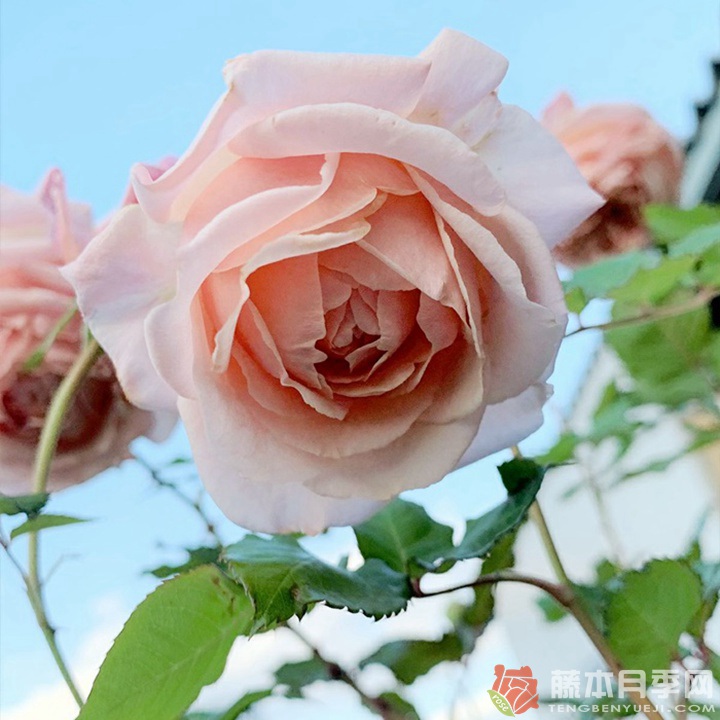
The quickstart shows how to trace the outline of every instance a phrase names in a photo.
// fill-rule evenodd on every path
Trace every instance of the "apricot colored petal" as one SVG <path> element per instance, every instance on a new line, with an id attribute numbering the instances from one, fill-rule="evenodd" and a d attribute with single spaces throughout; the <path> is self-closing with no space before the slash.
<path id="1" fill-rule="evenodd" d="M 125 394 L 134 404 L 147 409 L 169 409 L 175 406 L 176 396 L 150 358 L 145 332 L 148 315 L 168 300 L 174 292 L 175 279 L 173 269 L 176 263 L 175 253 L 180 239 L 181 226 L 155 223 L 135 204 L 121 210 L 111 224 L 87 246 L 78 258 L 60 271 L 75 289 L 79 307 L 93 334 L 112 359 Z M 177 352 L 191 355 L 190 345 L 180 349 L 173 344 L 176 363 L 182 361 Z"/>
<path id="2" fill-rule="evenodd" d="M 552 387 L 544 383 L 539 383 L 531 386 L 518 396 L 495 405 L 488 406 L 482 419 L 477 435 L 458 463 L 459 468 L 518 443 L 540 428 L 543 421 L 542 408 L 552 393 Z"/>
<path id="3" fill-rule="evenodd" d="M 504 191 L 482 159 L 461 140 L 444 128 L 411 122 L 384 110 L 349 103 L 307 106 L 281 112 L 261 121 L 238 134 L 228 146 L 236 154 L 257 157 L 282 157 L 340 152 L 371 153 L 394 159 L 422 170 L 448 187 L 459 197 L 486 214 L 497 212 L 505 201 Z"/>
<path id="4" fill-rule="evenodd" d="M 565 238 L 584 220 L 604 204 L 604 200 L 592 190 L 560 142 L 527 113 L 519 108 L 506 105 L 494 130 L 475 149 L 498 179 L 505 190 L 508 202 L 525 215 L 535 224 L 550 249 Z"/>
<path id="5" fill-rule="evenodd" d="M 507 72 L 508 62 L 505 57 L 474 39 L 460 32 L 445 28 L 430 45 L 419 56 L 431 62 L 431 67 L 418 104 L 415 108 L 411 118 L 420 122 L 431 122 L 452 130 L 460 121 L 497 88 Z"/>

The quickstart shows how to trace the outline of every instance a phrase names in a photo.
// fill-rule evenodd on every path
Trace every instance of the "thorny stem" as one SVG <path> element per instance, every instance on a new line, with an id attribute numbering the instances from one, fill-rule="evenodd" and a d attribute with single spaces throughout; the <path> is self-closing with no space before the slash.
<path id="1" fill-rule="evenodd" d="M 169 490 L 185 504 L 189 506 L 199 517 L 203 523 L 207 532 L 216 542 L 220 546 L 224 545 L 223 541 L 217 530 L 213 521 L 204 510 L 199 499 L 193 500 L 184 493 L 173 483 L 163 478 L 158 470 L 151 465 L 142 457 L 135 455 L 134 458 L 148 473 L 153 481 L 160 487 Z"/>
<path id="2" fill-rule="evenodd" d="M 339 664 L 324 657 L 313 643 L 294 625 L 286 624 L 285 627 L 310 649 L 316 659 L 325 665 L 331 678 L 345 683 L 357 693 L 363 704 L 371 711 L 380 715 L 385 720 L 400 720 L 395 712 L 383 698 L 370 696 L 362 690 L 352 676 L 343 668 Z"/>
<path id="3" fill-rule="evenodd" d="M 582 601 L 575 592 L 574 586 L 565 569 L 537 499 L 530 510 L 531 518 L 537 527 L 555 573 L 562 585 L 563 589 L 567 594 L 567 600 L 564 604 L 570 614 L 574 616 L 614 675 L 618 679 L 623 668 L 604 636 L 592 618 L 586 610 Z M 645 694 L 640 692 L 627 690 L 628 695 L 634 703 L 642 708 L 642 712 L 650 720 L 665 720 L 655 706 Z"/>
<path id="4" fill-rule="evenodd" d="M 505 570 L 482 575 L 469 583 L 439 590 L 426 592 L 417 587 L 413 589 L 414 596 L 421 598 L 438 596 L 464 589 L 496 584 L 502 582 L 511 582 L 529 585 L 539 588 L 548 594 L 564 607 L 568 607 L 570 600 L 570 595 L 562 585 L 513 571 Z"/>
<path id="5" fill-rule="evenodd" d="M 618 566 L 622 567 L 625 563 L 624 559 L 625 555 L 621 541 L 614 528 L 606 501 L 604 491 L 594 474 L 591 470 L 581 463 L 581 467 L 586 481 L 589 487 L 597 509 L 598 515 L 604 536 L 607 541 L 614 560 Z"/>
<path id="6" fill-rule="evenodd" d="M 536 578 L 531 578 L 532 584 L 543 589 L 568 610 L 580 625 L 617 679 L 623 668 L 598 627 L 585 608 L 582 601 L 575 592 L 574 585 L 566 571 L 538 501 L 536 500 L 530 508 L 530 516 L 537 527 L 552 566 L 560 585 L 539 581 L 547 585 L 543 588 Z M 642 692 L 628 691 L 628 696 L 638 705 L 649 720 L 665 720 L 655 706 Z M 515 458 L 521 458 L 522 454 L 518 446 L 512 446 L 511 450 Z M 513 574 L 513 580 L 517 582 L 527 582 L 528 578 L 519 579 L 517 575 Z M 561 591 L 558 595 L 558 587 Z"/>
<path id="7" fill-rule="evenodd" d="M 33 493 L 45 493 L 51 465 L 57 446 L 65 415 L 79 386 L 102 354 L 102 350 L 96 340 L 91 339 L 77 358 L 57 389 L 50 404 L 41 433 L 36 454 L 33 478 Z M 39 561 L 39 538 L 37 532 L 31 532 L 29 536 L 28 555 L 28 573 L 23 575 L 29 600 L 40 628 L 61 674 L 79 707 L 83 707 L 83 700 L 57 644 L 54 630 L 48 619 L 43 594 L 43 585 L 40 578 Z"/>
<path id="8" fill-rule="evenodd" d="M 472 582 L 462 585 L 436 591 L 424 592 L 416 587 L 414 593 L 418 597 L 429 597 L 443 595 L 464 589 L 468 589 L 505 582 L 511 582 L 524 584 L 539 588 L 552 597 L 572 615 L 581 626 L 616 677 L 623 669 L 601 633 L 576 596 L 571 586 L 552 582 L 511 571 L 501 571 L 481 576 Z M 650 720 L 665 720 L 651 702 L 644 694 L 628 691 L 628 695 Z"/>
<path id="9" fill-rule="evenodd" d="M 570 337 L 589 330 L 600 330 L 604 331 L 636 325 L 682 315 L 707 305 L 718 293 L 717 288 L 708 288 L 701 291 L 687 302 L 657 309 L 632 317 L 615 320 L 595 325 L 586 326 L 582 325 L 566 334 L 565 338 Z"/>

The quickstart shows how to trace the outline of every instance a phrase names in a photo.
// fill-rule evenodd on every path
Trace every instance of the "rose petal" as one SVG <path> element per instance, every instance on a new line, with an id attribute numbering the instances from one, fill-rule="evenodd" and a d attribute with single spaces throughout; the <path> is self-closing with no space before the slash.
<path id="1" fill-rule="evenodd" d="M 477 435 L 458 463 L 458 467 L 463 467 L 482 458 L 516 444 L 540 428 L 543 421 L 542 408 L 552 394 L 552 387 L 544 383 L 539 383 L 530 387 L 519 395 L 499 404 L 488 406 L 482 419 Z"/>
<path id="2" fill-rule="evenodd" d="M 505 105 L 497 127 L 475 149 L 498 179 L 507 194 L 508 202 L 534 222 L 549 248 L 566 238 L 582 221 L 604 204 L 604 200 L 589 187 L 575 164 L 559 142 L 526 112 L 517 107 Z"/>
<path id="3" fill-rule="evenodd" d="M 199 402 L 180 399 L 179 408 L 188 433 L 192 440 L 194 459 L 206 488 L 217 504 L 232 521 L 255 532 L 281 533 L 298 531 L 311 535 L 323 531 L 330 525 L 349 525 L 361 522 L 381 508 L 384 502 L 365 499 L 336 499 L 320 495 L 297 483 L 267 482 L 265 478 L 251 479 L 235 461 L 235 439 L 230 435 L 210 440 L 204 426 L 203 413 Z"/>
<path id="4" fill-rule="evenodd" d="M 386 111 L 349 103 L 342 104 L 305 106 L 281 112 L 257 123 L 238 134 L 229 145 L 230 149 L 239 155 L 254 157 L 288 157 L 326 152 L 372 153 L 395 159 L 424 171 L 448 187 L 461 198 L 486 214 L 497 212 L 505 200 L 504 192 L 482 160 L 462 141 L 444 128 L 410 122 Z"/>
<path id="5" fill-rule="evenodd" d="M 431 62 L 431 67 L 419 101 L 410 118 L 419 122 L 430 122 L 454 131 L 464 118 L 476 108 L 500 83 L 507 72 L 508 62 L 503 56 L 469 36 L 451 29 L 444 29 L 437 37 L 419 56 Z"/>
<path id="6" fill-rule="evenodd" d="M 176 394 L 158 372 L 149 354 L 145 333 L 145 323 L 149 314 L 173 293 L 175 280 L 173 270 L 176 249 L 179 243 L 181 230 L 179 225 L 154 223 L 136 204 L 120 210 L 114 222 L 93 241 L 76 260 L 62 269 L 62 274 L 76 288 L 78 305 L 99 343 L 112 358 L 125 394 L 137 406 L 150 409 L 170 409 L 175 406 Z"/>

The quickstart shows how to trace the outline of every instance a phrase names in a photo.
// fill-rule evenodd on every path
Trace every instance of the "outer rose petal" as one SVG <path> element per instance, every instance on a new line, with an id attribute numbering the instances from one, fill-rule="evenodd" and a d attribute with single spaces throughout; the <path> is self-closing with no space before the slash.
<path id="1" fill-rule="evenodd" d="M 179 226 L 155 223 L 136 205 L 130 205 L 119 211 L 116 218 L 88 247 L 77 260 L 60 270 L 77 290 L 78 305 L 99 343 L 112 359 L 125 394 L 132 403 L 147 409 L 171 409 L 175 407 L 177 395 L 157 372 L 150 358 L 144 331 L 144 321 L 151 309 L 168 300 L 174 292 L 174 257 L 181 230 Z"/>
<path id="2" fill-rule="evenodd" d="M 459 197 L 487 215 L 499 212 L 505 199 L 504 191 L 484 163 L 464 142 L 443 128 L 415 123 L 401 118 L 389 112 L 350 103 L 299 107 L 279 113 L 250 127 L 238 135 L 229 145 L 232 150 L 241 155 L 269 158 L 318 154 L 331 152 L 372 153 L 395 159 L 424 171 L 445 185 Z"/>
<path id="3" fill-rule="evenodd" d="M 134 171 L 134 190 L 141 202 L 157 220 L 169 220 L 173 204 L 179 196 L 187 194 L 208 181 L 233 159 L 225 148 L 227 142 L 246 127 L 272 114 L 301 105 L 351 102 L 384 109 L 403 116 L 410 112 L 417 103 L 431 64 L 423 59 L 343 54 L 345 55 L 294 52 L 263 51 L 241 56 L 227 63 L 224 74 L 229 90 L 216 105 L 191 146 L 176 165 L 157 181 L 141 166 Z"/>
<path id="4" fill-rule="evenodd" d="M 202 409 L 197 401 L 180 399 L 179 407 L 188 435 L 192 438 L 194 459 L 208 491 L 229 519 L 244 527 L 249 527 L 258 532 L 302 532 L 306 534 L 318 534 L 330 525 L 351 525 L 364 520 L 382 507 L 385 502 L 368 499 L 337 499 L 321 495 L 297 483 L 270 483 L 263 477 L 251 479 L 241 474 L 232 452 L 218 444 L 215 438 L 209 440 L 205 430 Z"/>
<path id="5" fill-rule="evenodd" d="M 410 118 L 420 122 L 430 122 L 454 131 L 458 129 L 463 118 L 474 111 L 498 86 L 507 72 L 508 62 L 505 57 L 463 33 L 445 28 L 432 43 L 419 55 L 431 62 L 431 69 L 422 91 L 422 95 Z"/>
<path id="6" fill-rule="evenodd" d="M 516 397 L 488 407 L 482 420 L 477 435 L 458 463 L 457 467 L 463 467 L 491 454 L 507 448 L 518 443 L 539 429 L 543 422 L 542 408 L 552 394 L 552 387 L 545 383 L 537 383 Z"/>
<path id="7" fill-rule="evenodd" d="M 505 105 L 499 122 L 490 135 L 475 148 L 505 188 L 509 203 L 534 222 L 549 248 L 566 238 L 582 221 L 604 204 L 604 200 L 587 185 L 578 169 L 561 144 L 526 112 L 518 107 Z"/>

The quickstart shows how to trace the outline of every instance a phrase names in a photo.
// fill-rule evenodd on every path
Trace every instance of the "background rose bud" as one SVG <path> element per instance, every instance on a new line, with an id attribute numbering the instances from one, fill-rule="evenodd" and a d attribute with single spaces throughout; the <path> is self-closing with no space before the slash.
<path id="1" fill-rule="evenodd" d="M 599 258 L 645 247 L 650 241 L 643 217 L 642 207 L 649 203 L 673 202 L 677 200 L 683 165 L 683 154 L 677 142 L 641 107 L 625 104 L 598 104 L 579 110 L 568 95 L 562 93 L 544 111 L 542 122 L 563 144 L 593 188 L 607 200 L 606 204 L 586 221 L 568 238 L 557 245 L 554 251 L 557 258 L 570 267 L 591 263 Z"/>
<path id="2" fill-rule="evenodd" d="M 5 187 L 0 187 L 0 493 L 19 494 L 29 492 L 35 451 L 47 408 L 54 392 L 80 350 L 84 333 L 79 313 L 67 324 L 47 351 L 29 362 L 45 339 L 58 325 L 75 303 L 73 288 L 60 274 L 59 267 L 75 257 L 94 233 L 90 207 L 67 201 L 60 171 L 52 170 L 36 195 L 26 195 Z M 167 434 L 173 423 L 171 415 L 161 417 L 131 406 L 124 397 L 108 359 L 102 358 L 80 388 L 65 418 L 52 467 L 48 488 L 54 490 L 83 481 L 127 457 L 129 442 L 142 434 Z"/>
<path id="3" fill-rule="evenodd" d="M 225 67 L 228 89 L 185 156 L 158 180 L 141 166 L 133 172 L 138 205 L 124 208 L 67 271 L 88 324 L 113 360 L 128 397 L 144 407 L 180 407 L 203 483 L 232 520 L 255 530 L 315 532 L 329 525 L 358 522 L 402 490 L 433 484 L 453 468 L 522 439 L 540 424 L 550 371 L 566 324 L 562 294 L 549 248 L 601 205 L 559 144 L 524 111 L 501 104 L 494 92 L 506 72 L 506 59 L 464 35 L 446 30 L 418 59 L 267 51 L 239 57 Z"/>

